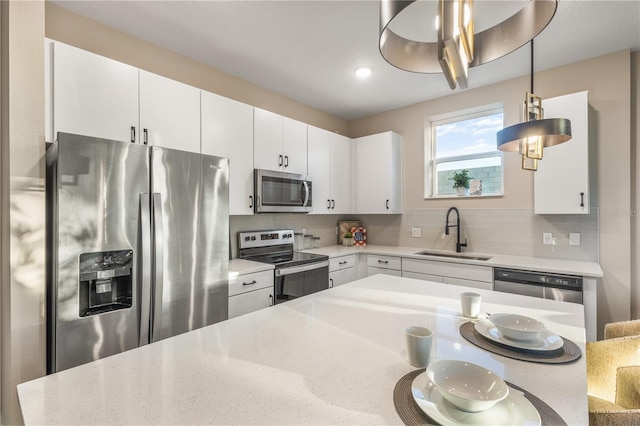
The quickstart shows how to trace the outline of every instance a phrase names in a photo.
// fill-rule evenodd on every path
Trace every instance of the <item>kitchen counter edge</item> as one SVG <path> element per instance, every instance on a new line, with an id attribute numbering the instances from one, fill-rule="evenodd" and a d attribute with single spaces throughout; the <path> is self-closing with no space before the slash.
<path id="1" fill-rule="evenodd" d="M 545 272 L 596 278 L 600 278 L 604 275 L 598 262 L 556 259 L 537 257 L 515 256 L 507 255 L 465 252 L 464 254 L 471 255 L 491 256 L 488 261 L 460 258 L 452 258 L 437 256 L 421 255 L 416 253 L 426 250 L 424 248 L 376 245 L 367 245 L 363 247 L 346 247 L 338 245 L 309 250 L 304 252 L 326 255 L 332 258 L 358 253 L 375 255 L 392 256 L 452 263 L 470 264 L 483 266 Z M 431 250 L 437 252 L 448 253 L 445 251 Z"/>

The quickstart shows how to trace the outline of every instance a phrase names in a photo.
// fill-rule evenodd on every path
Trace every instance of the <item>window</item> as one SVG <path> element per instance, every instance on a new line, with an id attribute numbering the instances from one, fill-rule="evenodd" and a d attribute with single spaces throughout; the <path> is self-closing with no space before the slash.
<path id="1" fill-rule="evenodd" d="M 481 195 L 503 195 L 503 162 L 502 153 L 496 149 L 496 133 L 503 128 L 503 115 L 502 108 L 491 107 L 469 112 L 450 115 L 446 118 L 427 122 L 425 150 L 427 154 L 426 165 L 426 174 L 425 197 L 456 196 L 456 191 L 453 187 L 453 174 L 465 169 L 469 171 L 470 178 L 483 181 Z"/>

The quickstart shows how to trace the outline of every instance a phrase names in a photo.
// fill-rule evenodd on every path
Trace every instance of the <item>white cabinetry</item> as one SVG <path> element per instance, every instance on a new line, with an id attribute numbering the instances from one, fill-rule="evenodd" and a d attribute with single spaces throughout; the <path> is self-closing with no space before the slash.
<path id="1" fill-rule="evenodd" d="M 329 274 L 329 288 L 344 284 L 358 279 L 357 262 L 357 258 L 355 254 L 351 255 L 343 256 L 332 258 L 330 259 Z"/>
<path id="2" fill-rule="evenodd" d="M 352 140 L 344 136 L 308 125 L 308 174 L 312 180 L 313 208 L 313 213 L 346 214 L 352 212 L 352 199 L 351 156 Z"/>
<path id="3" fill-rule="evenodd" d="M 258 108 L 254 109 L 254 160 L 255 168 L 288 172 L 307 175 L 307 124 Z"/>
<path id="4" fill-rule="evenodd" d="M 401 267 L 401 257 L 388 256 L 372 255 L 371 254 L 367 256 L 367 277 L 376 274 L 383 274 L 397 276 L 402 276 Z"/>
<path id="5" fill-rule="evenodd" d="M 50 125 L 46 132 L 46 138 L 51 141 L 55 139 L 57 132 L 66 132 L 108 139 L 140 143 L 200 153 L 200 90 L 195 88 L 86 51 L 62 43 L 47 41 L 47 81 L 49 85 L 47 92 L 48 102 L 46 110 L 50 115 L 47 119 Z"/>
<path id="6" fill-rule="evenodd" d="M 571 119 L 572 139 L 562 144 L 544 149 L 544 157 L 539 163 L 537 172 L 535 172 L 535 214 L 590 214 L 588 159 L 588 91 L 543 100 L 544 118 L 556 118 L 561 117 Z"/>
<path id="7" fill-rule="evenodd" d="M 392 132 L 378 134 L 355 139 L 356 177 L 356 213 L 363 214 L 378 214 L 382 213 L 393 214 L 402 213 L 401 158 L 402 154 L 401 143 L 401 136 Z"/>
<path id="8" fill-rule="evenodd" d="M 51 124 L 46 131 L 46 141 L 54 141 L 58 132 L 64 132 L 123 141 L 139 140 L 138 123 L 138 68 L 127 65 L 62 43 L 47 41 L 46 48 L 50 55 L 46 64 L 49 87 L 45 94 L 48 98 L 47 109 L 50 115 L 48 120 Z"/>
<path id="9" fill-rule="evenodd" d="M 273 271 L 268 271 L 238 275 L 234 278 L 230 278 L 229 283 L 229 299 L 228 303 L 229 313 L 229 318 L 231 318 L 261 309 L 273 305 Z"/>
<path id="10" fill-rule="evenodd" d="M 205 154 L 226 157 L 230 159 L 229 214 L 234 215 L 253 214 L 253 107 L 209 92 L 202 91 L 201 98 L 202 153 Z"/>
<path id="11" fill-rule="evenodd" d="M 192 152 L 200 153 L 200 89 L 154 74 L 140 70 L 140 127 L 143 133 L 143 143 L 156 146 Z"/>
<path id="12" fill-rule="evenodd" d="M 470 287 L 493 290 L 493 268 L 484 266 L 459 263 L 444 262 L 409 258 L 402 258 L 402 276 L 412 278 Z"/>

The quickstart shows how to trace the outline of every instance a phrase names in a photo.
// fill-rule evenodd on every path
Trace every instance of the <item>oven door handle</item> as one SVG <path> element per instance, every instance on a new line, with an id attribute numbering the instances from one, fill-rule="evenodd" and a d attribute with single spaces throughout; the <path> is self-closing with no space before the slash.
<path id="1" fill-rule="evenodd" d="M 302 272 L 318 269 L 329 266 L 329 262 L 327 259 L 326 261 L 316 262 L 308 264 L 297 266 L 287 267 L 275 270 L 275 275 L 276 277 L 289 275 Z"/>

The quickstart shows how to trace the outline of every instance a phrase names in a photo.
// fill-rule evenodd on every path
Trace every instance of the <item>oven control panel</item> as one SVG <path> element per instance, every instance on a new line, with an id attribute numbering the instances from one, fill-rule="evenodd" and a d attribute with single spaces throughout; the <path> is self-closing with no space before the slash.
<path id="1" fill-rule="evenodd" d="M 256 231 L 238 232 L 238 249 L 272 246 L 287 244 L 294 244 L 294 230 L 270 230 L 268 231 Z"/>

